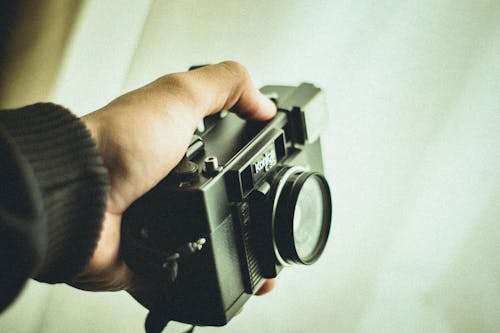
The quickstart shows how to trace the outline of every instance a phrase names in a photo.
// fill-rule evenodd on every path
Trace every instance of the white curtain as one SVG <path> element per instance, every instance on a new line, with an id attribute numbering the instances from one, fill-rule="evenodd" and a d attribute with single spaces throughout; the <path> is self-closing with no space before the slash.
<path id="1" fill-rule="evenodd" d="M 242 314 L 224 328 L 199 328 L 198 332 L 319 332 L 496 332 L 500 327 L 500 8 L 499 0 L 345 1 L 127 1 L 95 1 L 85 3 L 68 48 L 53 99 L 83 113 L 96 109 L 120 93 L 143 84 L 163 74 L 187 69 L 191 65 L 233 59 L 247 66 L 257 84 L 295 84 L 306 80 L 322 87 L 327 93 L 331 121 L 323 136 L 324 158 L 334 197 L 334 223 L 329 246 L 320 261 L 311 267 L 292 267 L 281 274 L 274 292 L 264 297 L 251 299 Z M 14 306 L 0 318 L 0 331 L 53 332 L 138 332 L 146 312 L 125 294 L 95 294 L 80 292 L 64 286 L 48 287 L 33 283 Z M 32 314 L 32 321 L 26 320 L 26 310 Z M 176 333 L 178 326 L 165 330 Z"/>

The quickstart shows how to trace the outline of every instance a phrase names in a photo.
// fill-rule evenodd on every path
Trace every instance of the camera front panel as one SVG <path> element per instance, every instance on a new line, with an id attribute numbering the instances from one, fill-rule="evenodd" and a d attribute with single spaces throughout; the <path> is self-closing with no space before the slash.
<path id="1" fill-rule="evenodd" d="M 274 167 L 267 171 L 266 175 L 253 185 L 253 190 L 249 191 L 243 200 L 234 204 L 234 215 L 238 221 L 237 225 L 241 244 L 240 253 L 246 292 L 251 294 L 256 292 L 265 280 L 276 277 L 283 267 L 294 263 L 309 264 L 315 261 L 320 255 L 325 245 L 329 231 L 331 215 L 331 199 L 327 183 L 321 175 L 323 171 L 323 166 L 321 158 L 321 144 L 318 139 L 315 143 L 305 146 L 299 150 L 288 144 L 287 152 Z M 281 183 L 286 183 L 289 179 L 295 182 L 298 188 L 287 196 L 276 192 L 290 190 L 278 188 Z M 302 205 L 302 218 L 310 219 L 303 222 L 301 228 L 293 225 L 293 212 L 300 209 Z M 303 207 L 314 202 L 313 208 L 309 209 Z M 286 211 L 284 218 L 280 216 L 280 209 Z M 282 234 L 283 230 L 289 231 L 285 238 Z M 304 252 L 304 248 L 310 248 Z M 304 178 L 301 183 L 300 177 Z M 311 236 L 306 235 L 310 232 Z M 312 186 L 314 191 L 310 190 Z"/>

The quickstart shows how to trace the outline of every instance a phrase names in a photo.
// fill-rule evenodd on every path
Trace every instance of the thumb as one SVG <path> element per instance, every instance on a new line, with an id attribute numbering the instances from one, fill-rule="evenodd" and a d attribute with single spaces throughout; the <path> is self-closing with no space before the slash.
<path id="1" fill-rule="evenodd" d="M 275 115 L 276 111 L 276 106 L 270 99 L 254 88 L 254 89 L 244 91 L 235 105 L 231 110 L 236 113 L 240 116 L 246 119 L 261 120 L 267 120 L 271 118 Z"/>

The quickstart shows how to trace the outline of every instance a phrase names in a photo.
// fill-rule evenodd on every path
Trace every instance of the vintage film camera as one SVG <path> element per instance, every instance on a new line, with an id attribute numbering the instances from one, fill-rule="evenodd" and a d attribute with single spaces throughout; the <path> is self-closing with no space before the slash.
<path id="1" fill-rule="evenodd" d="M 284 266 L 295 264 L 310 264 L 316 261 L 325 247 L 330 229 L 332 210 L 329 185 L 322 174 L 323 168 L 320 136 L 328 117 L 321 89 L 307 83 L 296 86 L 264 86 L 261 91 L 276 101 L 279 111 L 272 120 L 265 122 L 245 121 L 233 114 L 225 112 L 206 118 L 197 131 L 184 158 L 171 173 L 154 188 L 134 203 L 124 214 L 122 229 L 124 259 L 132 269 L 158 285 L 159 304 L 155 308 L 157 320 L 172 320 L 199 325 L 225 325 L 238 311 L 251 295 L 256 292 L 266 279 L 275 277 Z"/>

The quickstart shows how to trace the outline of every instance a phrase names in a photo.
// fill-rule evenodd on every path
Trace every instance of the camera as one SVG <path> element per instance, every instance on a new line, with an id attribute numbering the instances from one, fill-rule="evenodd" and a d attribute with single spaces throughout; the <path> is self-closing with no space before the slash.
<path id="1" fill-rule="evenodd" d="M 152 281 L 157 287 L 158 303 L 155 309 L 157 316 L 190 324 L 217 326 L 225 325 L 240 309 L 250 296 L 260 288 L 266 279 L 277 277 L 283 267 L 295 264 L 312 264 L 319 258 L 325 247 L 330 230 L 332 211 L 330 187 L 324 176 L 320 136 L 328 119 L 328 115 L 322 90 L 310 83 L 303 83 L 297 86 L 266 86 L 260 89 L 276 103 L 278 111 L 274 118 L 266 122 L 246 121 L 227 111 L 205 118 L 196 131 L 183 159 L 167 177 L 129 207 L 124 214 L 122 224 L 122 252 L 125 260 L 132 270 Z"/>

